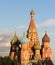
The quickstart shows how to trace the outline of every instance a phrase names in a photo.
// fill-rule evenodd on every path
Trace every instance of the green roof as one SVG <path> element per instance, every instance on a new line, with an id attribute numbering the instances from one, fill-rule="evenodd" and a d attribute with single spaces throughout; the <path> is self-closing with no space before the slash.
<path id="1" fill-rule="evenodd" d="M 13 44 L 17 44 L 18 40 L 17 35 L 16 37 L 16 33 L 10 43 Z"/>
<path id="2" fill-rule="evenodd" d="M 26 45 L 29 41 L 28 37 L 27 39 L 24 32 L 23 35 L 23 36 L 20 40 L 21 44 L 25 43 L 24 44 L 26 43 Z"/>
<path id="3" fill-rule="evenodd" d="M 40 50 L 41 48 L 40 44 L 36 44 L 34 47 L 35 50 Z"/>
<path id="4" fill-rule="evenodd" d="M 29 39 L 25 37 L 24 37 L 20 39 L 20 42 L 23 43 L 28 43 L 29 41 Z"/>

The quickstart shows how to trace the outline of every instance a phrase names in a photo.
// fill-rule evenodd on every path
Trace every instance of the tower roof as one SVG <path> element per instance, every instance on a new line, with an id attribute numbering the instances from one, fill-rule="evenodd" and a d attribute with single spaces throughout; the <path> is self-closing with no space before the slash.
<path id="1" fill-rule="evenodd" d="M 35 11 L 31 10 L 30 15 L 31 15 L 31 19 L 30 23 L 29 28 L 36 28 L 34 21 L 34 12 Z"/>
<path id="2" fill-rule="evenodd" d="M 40 50 L 41 48 L 39 40 L 37 40 L 35 45 L 34 46 L 35 51 L 36 50 Z"/>
<path id="3" fill-rule="evenodd" d="M 24 44 L 22 43 L 27 44 L 29 41 L 29 39 L 25 37 L 25 34 L 23 34 L 23 36 L 20 40 L 21 44 Z"/>
<path id="4" fill-rule="evenodd" d="M 34 47 L 35 50 L 40 50 L 41 48 L 40 44 L 35 44 Z"/>
<path id="5" fill-rule="evenodd" d="M 18 40 L 18 39 L 16 35 L 16 31 L 14 35 L 14 36 L 11 41 L 10 43 L 13 45 L 13 44 L 17 44 Z"/>
<path id="6" fill-rule="evenodd" d="M 43 38 L 42 37 L 42 42 L 50 42 L 50 39 L 48 35 L 47 34 L 46 32 Z"/>

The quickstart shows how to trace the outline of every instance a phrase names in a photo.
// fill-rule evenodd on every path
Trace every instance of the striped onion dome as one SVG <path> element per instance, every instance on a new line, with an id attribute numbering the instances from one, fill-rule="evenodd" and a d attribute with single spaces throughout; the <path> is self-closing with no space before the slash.
<path id="1" fill-rule="evenodd" d="M 16 33 L 15 33 L 13 38 L 12 39 L 10 43 L 12 44 L 10 45 L 17 44 L 18 43 L 18 39 L 16 35 Z"/>

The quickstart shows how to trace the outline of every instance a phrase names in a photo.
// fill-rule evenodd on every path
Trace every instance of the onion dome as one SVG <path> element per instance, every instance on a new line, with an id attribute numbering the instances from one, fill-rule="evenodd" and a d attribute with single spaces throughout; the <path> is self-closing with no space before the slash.
<path id="1" fill-rule="evenodd" d="M 16 32 L 13 38 L 10 43 L 12 44 L 10 45 L 14 45 L 18 43 L 18 39 L 16 35 Z"/>
<path id="2" fill-rule="evenodd" d="M 34 47 L 35 50 L 40 50 L 41 48 L 40 44 L 35 44 Z"/>
<path id="3" fill-rule="evenodd" d="M 23 36 L 20 40 L 20 43 L 23 44 L 24 42 L 24 44 L 29 42 L 29 39 L 25 37 L 25 35 L 23 35 Z"/>
<path id="4" fill-rule="evenodd" d="M 42 37 L 42 42 L 50 42 L 50 38 L 48 36 L 46 32 L 43 38 Z"/>

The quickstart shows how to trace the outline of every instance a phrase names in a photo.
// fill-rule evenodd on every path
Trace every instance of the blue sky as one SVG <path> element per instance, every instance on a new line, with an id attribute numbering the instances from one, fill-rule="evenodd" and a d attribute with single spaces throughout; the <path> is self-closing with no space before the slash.
<path id="1" fill-rule="evenodd" d="M 54 50 L 55 48 L 54 44 L 55 42 L 55 0 L 0 0 L 0 51 L 3 50 L 3 52 L 0 52 L 0 54 L 4 56 L 4 55 L 8 55 L 8 53 L 7 53 L 9 49 L 9 45 L 11 44 L 8 44 L 14 34 L 14 30 L 15 31 L 17 32 L 17 36 L 20 35 L 25 31 L 26 32 L 30 22 L 30 11 L 33 9 L 35 12 L 35 23 L 38 29 L 38 33 L 40 40 L 41 43 L 41 40 L 45 32 L 46 31 L 47 31 L 49 36 L 51 40 L 50 45 L 53 51 L 53 57 L 54 55 L 53 60 L 55 57 L 54 53 L 55 54 Z"/>
<path id="2" fill-rule="evenodd" d="M 29 14 L 32 8 L 35 12 L 35 21 L 38 25 L 39 24 L 49 19 L 54 19 L 55 17 L 55 12 L 54 14 L 55 10 L 55 1 L 53 0 L 44 0 L 46 1 L 42 0 L 38 0 L 34 1 L 35 0 L 31 1 L 33 0 L 24 0 L 26 1 L 20 0 L 4 0 L 6 1 L 2 0 L 0 2 L 0 23 L 1 21 L 0 26 L 0 32 L 4 32 L 2 31 L 6 32 L 12 30 L 12 31 L 16 29 L 17 26 L 22 25 L 25 23 L 25 25 L 29 26 L 27 25 L 29 25 L 30 15 Z"/>

